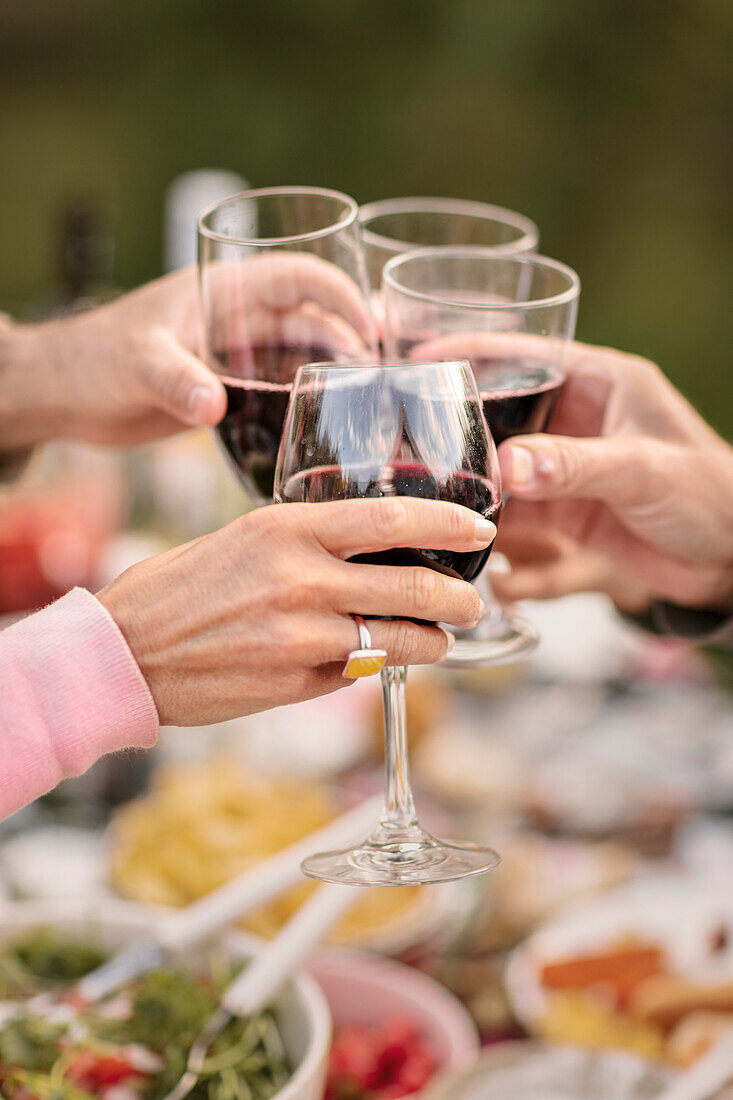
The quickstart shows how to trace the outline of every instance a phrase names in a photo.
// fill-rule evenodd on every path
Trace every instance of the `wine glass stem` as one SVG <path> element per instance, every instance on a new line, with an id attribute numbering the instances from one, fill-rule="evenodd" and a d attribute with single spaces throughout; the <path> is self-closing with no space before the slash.
<path id="1" fill-rule="evenodd" d="M 384 708 L 385 732 L 385 763 L 386 795 L 381 824 L 385 830 L 401 832 L 409 829 L 416 824 L 416 815 L 409 777 L 406 718 L 405 691 L 407 667 L 384 667 L 381 674 Z"/>
<path id="2" fill-rule="evenodd" d="M 485 626 L 500 622 L 504 614 L 502 607 L 495 595 L 491 581 L 488 567 L 486 567 L 477 579 L 476 585 L 483 599 L 486 608 L 482 621 Z"/>

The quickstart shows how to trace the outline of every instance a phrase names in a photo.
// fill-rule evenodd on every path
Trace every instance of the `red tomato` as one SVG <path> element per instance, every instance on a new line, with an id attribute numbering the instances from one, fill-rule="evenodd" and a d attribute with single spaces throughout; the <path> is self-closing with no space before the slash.
<path id="1" fill-rule="evenodd" d="M 432 1058 L 425 1051 L 418 1051 L 410 1055 L 402 1067 L 397 1081 L 403 1086 L 406 1093 L 416 1092 L 423 1088 L 434 1072 L 434 1064 Z"/>
<path id="2" fill-rule="evenodd" d="M 351 1026 L 340 1029 L 335 1035 L 329 1061 L 328 1086 L 324 1100 L 398 1100 L 423 1088 L 437 1068 L 432 1054 L 413 1025 L 404 1019 L 396 1018 L 376 1027 Z"/>
<path id="3" fill-rule="evenodd" d="M 89 1051 L 79 1051 L 67 1070 L 67 1078 L 81 1089 L 96 1090 L 118 1084 L 132 1078 L 141 1078 L 146 1076 L 134 1067 L 126 1056 L 121 1054 L 97 1055 Z"/>

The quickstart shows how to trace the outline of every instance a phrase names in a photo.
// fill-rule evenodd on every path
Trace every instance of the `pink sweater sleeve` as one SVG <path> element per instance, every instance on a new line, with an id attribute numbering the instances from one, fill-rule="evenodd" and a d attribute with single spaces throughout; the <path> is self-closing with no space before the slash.
<path id="1" fill-rule="evenodd" d="M 106 609 L 85 589 L 75 589 L 54 604 L 0 632 L 0 819 L 53 788 L 63 778 L 82 773 L 103 754 L 122 749 L 153 746 L 160 726 L 154 700 L 123 636 Z"/>

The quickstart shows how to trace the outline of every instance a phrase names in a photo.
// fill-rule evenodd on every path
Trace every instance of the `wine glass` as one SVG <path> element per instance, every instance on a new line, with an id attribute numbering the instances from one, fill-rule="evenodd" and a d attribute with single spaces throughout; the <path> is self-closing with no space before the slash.
<path id="1" fill-rule="evenodd" d="M 375 201 L 359 208 L 359 221 L 370 284 L 373 291 L 380 292 L 384 264 L 394 256 L 419 247 L 428 246 L 468 245 L 490 247 L 504 254 L 513 254 L 536 250 L 539 239 L 539 231 L 535 223 L 522 214 L 482 202 L 445 198 L 408 197 Z"/>
<path id="2" fill-rule="evenodd" d="M 198 224 L 199 276 L 204 325 L 204 355 L 209 367 L 223 378 L 228 397 L 227 412 L 216 431 L 231 466 L 250 494 L 260 503 L 271 500 L 275 463 L 292 381 L 299 366 L 308 362 L 334 359 L 354 361 L 374 355 L 375 335 L 368 303 L 368 286 L 358 227 L 358 207 L 354 200 L 340 192 L 310 187 L 275 187 L 244 192 L 210 206 L 200 216 Z"/>
<path id="3" fill-rule="evenodd" d="M 387 357 L 425 359 L 465 357 L 471 363 L 490 430 L 497 445 L 508 437 L 546 430 L 565 377 L 565 352 L 574 335 L 580 284 L 577 275 L 568 266 L 534 254 L 500 255 L 490 249 L 468 246 L 416 249 L 388 261 L 383 272 L 384 346 Z M 530 654 L 539 639 L 535 627 L 516 611 L 502 608 L 493 596 L 486 572 L 481 584 L 488 611 L 476 629 L 460 634 L 445 663 L 458 667 L 510 662 Z"/>
<path id="4" fill-rule="evenodd" d="M 486 427 L 476 386 L 467 362 L 418 363 L 337 367 L 320 363 L 302 368 L 298 373 L 288 409 L 276 471 L 275 498 L 277 502 L 318 502 L 348 498 L 409 496 L 454 501 L 496 520 L 500 506 L 501 492 L 496 450 Z M 314 855 L 303 862 L 305 874 L 324 881 L 366 885 L 396 885 L 443 882 L 489 871 L 499 861 L 495 851 L 472 844 L 438 841 L 418 825 L 408 774 L 405 704 L 406 668 L 394 667 L 382 669 L 385 722 L 386 800 L 380 823 L 358 848 Z M 473 553 L 434 550 L 394 549 L 353 559 L 388 565 L 420 565 L 471 581 L 480 573 L 490 550 Z"/>

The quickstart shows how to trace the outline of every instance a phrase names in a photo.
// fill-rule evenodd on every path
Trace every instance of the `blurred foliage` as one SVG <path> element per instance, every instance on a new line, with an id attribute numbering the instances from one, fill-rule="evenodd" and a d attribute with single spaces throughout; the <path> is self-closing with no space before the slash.
<path id="1" fill-rule="evenodd" d="M 576 266 L 584 282 L 578 334 L 588 341 L 613 344 L 655 358 L 719 429 L 733 434 L 733 390 L 728 362 L 733 335 L 730 289 L 733 270 L 733 4 L 726 0 L 259 0 L 4 0 L 0 6 L 0 203 L 4 249 L 0 281 L 0 308 L 22 309 L 51 292 L 58 267 L 58 218 L 65 197 L 81 188 L 100 196 L 115 216 L 118 284 L 128 287 L 160 272 L 164 189 L 177 173 L 195 167 L 228 167 L 256 184 L 311 183 L 339 187 L 363 201 L 392 195 L 447 194 L 486 200 L 522 210 L 540 223 L 543 250 Z"/>

